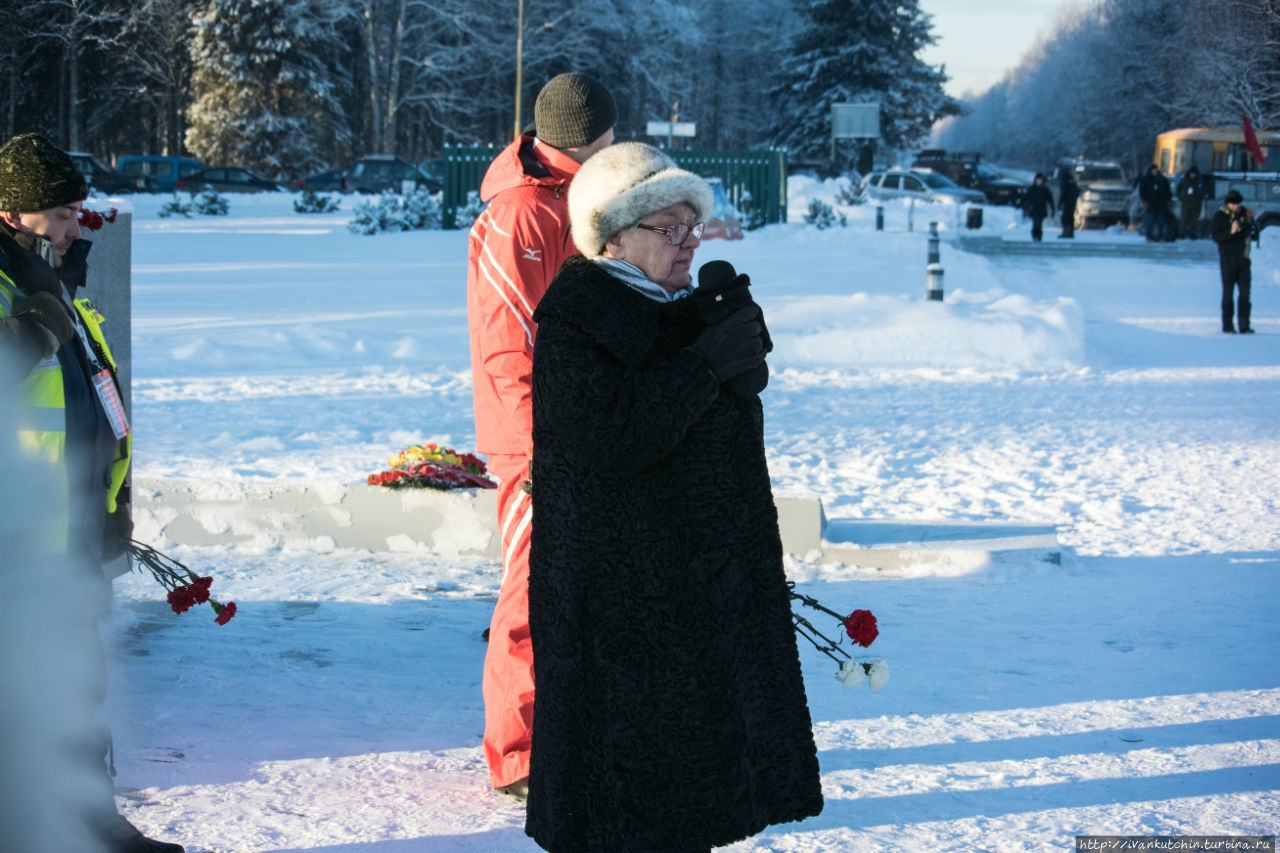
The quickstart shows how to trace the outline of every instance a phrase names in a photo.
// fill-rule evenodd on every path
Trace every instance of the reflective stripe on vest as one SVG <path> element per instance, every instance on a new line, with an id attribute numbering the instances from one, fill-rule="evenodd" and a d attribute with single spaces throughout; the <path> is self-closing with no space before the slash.
<path id="1" fill-rule="evenodd" d="M 9 317 L 12 313 L 12 304 L 13 294 L 16 289 L 16 286 L 3 269 L 0 269 L 0 317 Z"/>
<path id="2" fill-rule="evenodd" d="M 15 413 L 18 429 L 19 447 L 25 455 L 45 462 L 64 473 L 55 480 L 65 481 L 65 398 L 62 370 L 56 354 L 35 365 L 18 390 L 19 400 Z M 103 318 L 89 298 L 74 300 L 75 310 L 98 352 L 114 373 L 116 365 L 101 329 Z M 114 512 L 117 507 L 117 499 L 128 471 L 131 453 L 131 434 L 117 443 L 105 496 L 107 512 Z M 17 289 L 15 282 L 0 269 L 0 316 L 9 316 Z"/>

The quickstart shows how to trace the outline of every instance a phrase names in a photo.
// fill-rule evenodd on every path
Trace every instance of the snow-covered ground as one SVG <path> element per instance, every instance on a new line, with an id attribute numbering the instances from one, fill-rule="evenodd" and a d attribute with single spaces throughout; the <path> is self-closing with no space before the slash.
<path id="1" fill-rule="evenodd" d="M 925 302 L 926 222 L 936 217 L 945 236 L 962 220 L 955 209 L 889 206 L 887 231 L 875 232 L 872 208 L 846 208 L 849 227 L 817 231 L 800 220 L 810 198 L 833 198 L 835 185 L 792 179 L 790 223 L 701 247 L 698 261 L 723 258 L 750 274 L 776 344 L 765 404 L 769 464 L 778 495 L 821 497 L 828 518 L 1053 521 L 1068 552 L 1060 566 L 1017 557 L 927 572 L 893 573 L 788 560 L 801 589 L 840 609 L 871 608 L 881 621 L 874 653 L 889 660 L 894 677 L 880 693 L 842 690 L 826 657 L 801 647 L 828 800 L 822 816 L 734 845 L 736 851 L 1067 850 L 1076 834 L 1275 834 L 1280 823 L 1280 637 L 1275 606 L 1280 587 L 1280 250 L 1270 238 L 1254 254 L 1254 337 L 1220 334 L 1216 263 L 1023 255 L 987 258 L 942 247 L 946 301 Z M 111 699 L 122 810 L 146 831 L 202 851 L 532 851 L 522 832 L 522 808 L 490 792 L 480 750 L 482 640 L 500 569 L 482 558 L 361 552 L 178 547 L 154 542 L 215 579 L 214 593 L 241 609 L 225 628 L 204 608 L 175 617 L 152 582 L 134 573 L 117 581 Z M 335 215 L 295 215 L 288 196 L 232 197 L 230 217 L 156 218 L 161 199 L 134 199 L 134 403 L 136 476 L 237 484 L 257 481 L 360 482 L 406 444 L 429 441 L 473 449 L 465 305 L 465 231 L 357 237 L 344 229 L 352 199 Z M 1028 227 L 1007 210 L 987 209 L 986 231 L 1013 234 Z M 1138 240 L 1112 232 L 1084 239 Z"/>

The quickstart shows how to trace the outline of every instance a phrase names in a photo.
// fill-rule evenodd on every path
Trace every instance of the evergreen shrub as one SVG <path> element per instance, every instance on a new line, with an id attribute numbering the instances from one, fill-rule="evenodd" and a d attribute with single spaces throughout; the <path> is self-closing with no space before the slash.
<path id="1" fill-rule="evenodd" d="M 294 211 L 301 214 L 318 213 L 327 213 L 337 211 L 340 206 L 340 199 L 335 196 L 321 196 L 311 189 L 306 189 L 301 192 L 301 197 L 293 201 Z"/>
<path id="2" fill-rule="evenodd" d="M 806 224 L 812 225 L 821 230 L 835 226 L 846 227 L 848 218 L 842 213 L 837 215 L 831 206 L 819 199 L 812 199 L 804 218 Z"/>
<path id="3" fill-rule="evenodd" d="M 348 229 L 355 234 L 370 235 L 387 231 L 436 230 L 441 228 L 440 203 L 426 188 L 419 188 L 402 196 L 389 193 L 381 196 L 377 203 L 365 202 L 354 207 L 352 220 L 348 224 Z"/>

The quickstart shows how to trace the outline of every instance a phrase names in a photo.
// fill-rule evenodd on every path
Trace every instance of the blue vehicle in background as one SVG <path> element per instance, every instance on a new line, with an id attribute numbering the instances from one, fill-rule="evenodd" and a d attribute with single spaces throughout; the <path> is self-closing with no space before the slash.
<path id="1" fill-rule="evenodd" d="M 116 169 L 124 174 L 140 178 L 150 179 L 148 189 L 157 192 L 173 192 L 176 188 L 178 181 L 206 168 L 204 164 L 194 158 L 166 155 L 123 155 L 116 158 Z"/>

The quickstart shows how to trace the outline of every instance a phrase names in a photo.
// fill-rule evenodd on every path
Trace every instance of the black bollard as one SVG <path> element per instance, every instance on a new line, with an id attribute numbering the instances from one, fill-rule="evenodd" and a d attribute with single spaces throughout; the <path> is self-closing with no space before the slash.
<path id="1" fill-rule="evenodd" d="M 943 301 L 944 292 L 943 288 L 944 270 L 940 264 L 934 263 L 930 263 L 927 268 L 926 299 L 932 301 Z"/>

